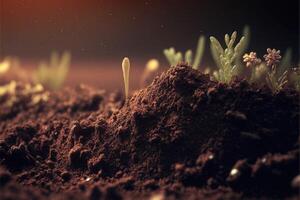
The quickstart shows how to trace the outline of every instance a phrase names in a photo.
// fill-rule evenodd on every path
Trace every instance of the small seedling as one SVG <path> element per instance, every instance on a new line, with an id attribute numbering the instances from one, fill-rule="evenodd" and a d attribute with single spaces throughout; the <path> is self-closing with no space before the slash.
<path id="1" fill-rule="evenodd" d="M 176 52 L 175 48 L 174 47 L 172 47 L 168 49 L 165 49 L 163 52 L 168 61 L 171 66 L 175 66 L 177 64 L 182 61 L 182 53 L 180 52 Z"/>
<path id="2" fill-rule="evenodd" d="M 230 37 L 227 33 L 225 37 L 226 48 L 224 50 L 220 43 L 216 38 L 211 36 L 210 38 L 212 54 L 214 59 L 216 63 L 219 68 L 219 70 L 214 72 L 213 74 L 215 79 L 221 82 L 228 83 L 231 81 L 234 76 L 238 75 L 238 72 L 237 67 L 234 63 L 237 57 L 237 56 L 241 54 L 242 46 L 243 48 L 244 44 L 245 36 L 241 37 L 240 41 L 234 46 L 234 44 L 236 41 L 237 36 L 237 32 L 235 30 Z"/>
<path id="3" fill-rule="evenodd" d="M 200 65 L 203 55 L 205 47 L 205 38 L 204 36 L 200 36 L 198 40 L 198 43 L 195 57 L 194 61 L 193 66 L 194 69 L 198 69 Z"/>
<path id="4" fill-rule="evenodd" d="M 144 71 L 142 75 L 140 85 L 141 83 L 141 87 L 144 87 L 152 76 L 156 73 L 159 68 L 159 64 L 160 65 L 158 60 L 156 59 L 150 59 L 147 63 L 145 67 Z"/>
<path id="5" fill-rule="evenodd" d="M 290 50 L 287 51 L 284 62 L 280 62 L 281 58 L 280 51 L 275 49 L 272 49 L 268 48 L 267 53 L 264 57 L 265 62 L 261 62 L 261 61 L 262 60 L 257 57 L 256 52 L 250 52 L 249 54 L 245 54 L 243 57 L 243 61 L 245 62 L 247 67 L 250 67 L 252 71 L 250 79 L 250 82 L 258 82 L 265 74 L 267 84 L 271 90 L 275 93 L 282 89 L 287 83 L 288 81 L 287 74 L 288 76 L 288 70 L 287 70 L 290 64 L 291 57 L 290 52 L 291 54 Z"/>
<path id="6" fill-rule="evenodd" d="M 244 38 L 244 40 L 241 47 L 240 46 L 240 51 L 238 53 L 235 60 L 235 64 L 237 68 L 237 74 L 241 74 L 243 73 L 245 68 L 243 62 L 243 57 L 242 57 L 246 52 L 248 48 L 250 41 L 251 33 L 250 28 L 247 24 L 243 29 L 243 33 L 242 34 Z"/>
<path id="7" fill-rule="evenodd" d="M 173 47 L 164 50 L 163 52 L 168 61 L 171 66 L 174 66 L 181 62 L 185 62 L 190 65 L 192 65 L 194 69 L 198 69 L 200 65 L 203 56 L 205 45 L 205 38 L 204 36 L 200 36 L 198 40 L 198 43 L 195 56 L 194 62 L 192 62 L 193 58 L 193 53 L 190 49 L 185 52 L 183 61 L 183 54 L 182 52 L 176 52 L 175 48 Z"/>
<path id="8" fill-rule="evenodd" d="M 275 93 L 279 91 L 288 83 L 287 76 L 288 71 L 286 70 L 280 74 L 278 73 L 277 69 L 277 65 L 280 61 L 281 57 L 280 52 L 280 50 L 272 49 L 268 48 L 267 50 L 267 54 L 264 55 L 265 61 L 267 66 L 269 67 L 266 78 L 267 83 L 270 89 Z"/>
<path id="9" fill-rule="evenodd" d="M 123 75 L 124 83 L 125 95 L 126 101 L 127 101 L 129 94 L 129 79 L 130 67 L 130 63 L 129 58 L 125 57 L 122 62 L 122 67 Z"/>
<path id="10" fill-rule="evenodd" d="M 51 55 L 49 63 L 44 62 L 40 63 L 40 64 L 37 69 L 34 73 L 33 78 L 36 83 L 40 83 L 45 86 L 49 88 L 49 89 L 56 90 L 60 88 L 65 80 L 68 73 L 71 60 L 71 55 L 69 52 L 65 51 L 60 58 L 57 52 L 53 52 Z"/>
<path id="11" fill-rule="evenodd" d="M 292 50 L 293 49 L 289 48 L 285 51 L 284 55 L 283 55 L 281 60 L 277 67 L 277 72 L 278 74 L 282 74 L 286 71 L 289 71 L 291 69 L 292 63 Z"/>
<path id="12" fill-rule="evenodd" d="M 268 71 L 268 68 L 265 63 L 263 63 L 263 62 L 259 64 L 254 67 L 253 67 L 251 75 L 249 82 L 252 83 L 257 82 L 257 83 L 261 81 L 264 81 Z"/>
<path id="13" fill-rule="evenodd" d="M 243 62 L 246 63 L 246 67 L 251 69 L 251 74 L 249 82 L 252 83 L 259 80 L 262 76 L 262 75 L 266 73 L 266 67 L 264 63 L 262 63 L 260 58 L 258 58 L 256 52 L 251 52 L 248 54 L 244 54 L 243 58 Z"/>

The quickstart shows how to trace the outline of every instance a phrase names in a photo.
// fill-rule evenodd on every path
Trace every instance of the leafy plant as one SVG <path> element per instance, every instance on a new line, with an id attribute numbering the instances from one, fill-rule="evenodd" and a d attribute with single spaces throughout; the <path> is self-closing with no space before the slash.
<path id="1" fill-rule="evenodd" d="M 274 66 L 272 66 L 270 71 L 267 73 L 266 80 L 269 87 L 273 92 L 274 93 L 275 93 L 281 90 L 287 83 L 288 82 L 287 77 L 287 71 L 285 71 L 282 75 L 277 78 L 276 73 L 276 67 Z"/>
<path id="2" fill-rule="evenodd" d="M 243 60 L 246 64 L 246 66 L 251 68 L 251 75 L 250 82 L 259 82 L 257 81 L 261 79 L 261 77 L 265 76 L 266 80 L 266 82 L 271 90 L 275 93 L 282 89 L 287 83 L 288 81 L 287 75 L 288 73 L 288 66 L 290 65 L 291 57 L 291 52 L 289 49 L 287 52 L 284 57 L 285 57 L 284 62 L 282 61 L 280 62 L 281 59 L 280 50 L 272 49 L 268 48 L 267 50 L 267 54 L 264 55 L 265 62 L 262 62 L 260 58 L 257 57 L 256 52 L 249 52 L 251 53 L 243 55 Z"/>
<path id="3" fill-rule="evenodd" d="M 167 49 L 166 48 L 163 52 L 168 61 L 171 66 L 175 66 L 178 63 L 182 61 L 182 53 L 180 52 L 176 52 L 175 48 L 171 47 L 172 48 Z"/>
<path id="4" fill-rule="evenodd" d="M 268 71 L 268 68 L 265 63 L 261 63 L 257 65 L 252 68 L 252 72 L 251 75 L 249 82 L 251 83 L 263 81 L 266 76 Z"/>
<path id="5" fill-rule="evenodd" d="M 122 66 L 123 76 L 124 81 L 125 97 L 127 101 L 129 94 L 129 79 L 130 67 L 130 63 L 129 58 L 125 57 L 122 62 Z"/>
<path id="6" fill-rule="evenodd" d="M 244 40 L 241 47 L 240 46 L 240 51 L 238 53 L 235 60 L 235 64 L 237 68 L 237 74 L 242 74 L 245 68 L 244 68 L 242 56 L 244 55 L 248 48 L 250 41 L 251 37 L 251 33 L 250 28 L 247 24 L 243 29 L 243 34 Z"/>
<path id="7" fill-rule="evenodd" d="M 49 88 L 49 89 L 56 90 L 60 88 L 65 80 L 68 73 L 71 60 L 71 55 L 69 52 L 65 51 L 60 58 L 58 52 L 52 52 L 49 63 L 45 62 L 41 62 L 38 67 L 36 71 L 34 73 L 33 78 L 36 83 L 40 83 L 45 86 Z"/>
<path id="8" fill-rule="evenodd" d="M 235 30 L 230 37 L 227 33 L 225 36 L 225 42 L 226 46 L 225 50 L 220 43 L 215 37 L 211 36 L 210 38 L 212 55 L 219 69 L 213 73 L 215 79 L 221 82 L 228 83 L 231 81 L 234 76 L 238 75 L 238 72 L 237 67 L 235 63 L 236 58 L 240 55 L 245 41 L 245 36 L 241 37 L 240 41 L 234 46 L 234 44 L 236 41 L 237 36 L 237 32 Z"/>
<path id="9" fill-rule="evenodd" d="M 205 38 L 204 36 L 200 36 L 198 40 L 198 42 L 195 57 L 193 62 L 193 53 L 190 49 L 185 52 L 183 61 L 183 53 L 179 51 L 180 52 L 176 52 L 175 48 L 173 47 L 164 50 L 163 52 L 168 61 L 171 66 L 174 66 L 180 62 L 184 61 L 190 65 L 195 69 L 198 69 L 200 65 L 203 55 L 205 47 Z"/>
<path id="10" fill-rule="evenodd" d="M 249 81 L 250 83 L 257 82 L 261 79 L 262 76 L 266 74 L 267 70 L 266 65 L 263 63 L 262 63 L 260 58 L 258 58 L 256 52 L 250 52 L 249 54 L 247 53 L 243 55 L 243 62 L 247 63 L 246 64 L 246 67 L 250 68 L 251 72 L 251 75 Z"/>
<path id="11" fill-rule="evenodd" d="M 288 69 L 292 66 L 291 62 L 292 64 L 292 49 L 290 48 L 288 48 L 285 52 L 283 56 L 282 57 L 282 58 L 277 67 L 277 70 L 279 75 L 285 73 L 283 72 L 290 70 Z"/>
<path id="12" fill-rule="evenodd" d="M 280 50 L 272 49 L 268 48 L 267 50 L 267 54 L 264 55 L 265 61 L 267 66 L 270 68 L 267 73 L 266 80 L 269 87 L 273 92 L 274 93 L 278 92 L 279 91 L 286 85 L 288 81 L 287 76 L 288 71 L 286 70 L 282 72 L 282 69 L 280 72 L 277 68 L 277 65 L 280 61 L 281 57 L 280 52 Z"/>

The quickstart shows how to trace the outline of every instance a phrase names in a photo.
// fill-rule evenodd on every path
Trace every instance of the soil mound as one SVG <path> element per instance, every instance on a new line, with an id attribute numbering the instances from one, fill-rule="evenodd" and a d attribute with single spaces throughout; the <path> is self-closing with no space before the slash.
<path id="1" fill-rule="evenodd" d="M 130 100 L 124 102 L 119 94 L 107 94 L 85 87 L 51 94 L 48 102 L 32 106 L 20 96 L 22 108 L 14 110 L 5 110 L 4 114 L 0 113 L 0 129 L 0 164 L 2 168 L 0 174 L 0 191 L 4 198 L 34 198 L 29 193 L 40 199 L 124 199 L 152 199 L 193 199 L 197 198 L 212 199 L 269 198 L 277 198 L 296 197 L 300 179 L 298 175 L 299 165 L 299 93 L 288 88 L 277 94 L 272 94 L 270 90 L 249 84 L 242 80 L 237 80 L 229 85 L 218 83 L 210 80 L 209 76 L 182 64 L 171 68 L 156 78 L 150 86 L 134 93 Z M 3 103 L 0 108 L 4 108 Z"/>

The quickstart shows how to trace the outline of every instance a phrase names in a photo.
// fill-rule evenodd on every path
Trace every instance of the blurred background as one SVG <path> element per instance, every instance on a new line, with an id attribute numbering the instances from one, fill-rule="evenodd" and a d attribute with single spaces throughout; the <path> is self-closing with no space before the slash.
<path id="1" fill-rule="evenodd" d="M 38 60 L 48 59 L 51 51 L 56 50 L 60 52 L 64 50 L 70 50 L 72 54 L 71 72 L 67 80 L 67 84 L 75 84 L 82 82 L 96 86 L 111 89 L 119 87 L 122 83 L 122 73 L 120 69 L 120 64 L 123 57 L 128 56 L 132 62 L 134 72 L 138 74 L 149 58 L 157 58 L 163 68 L 169 67 L 162 53 L 163 49 L 173 46 L 177 49 L 183 51 L 196 48 L 198 38 L 201 34 L 207 37 L 213 35 L 223 41 L 224 33 L 230 33 L 235 29 L 241 34 L 244 26 L 249 25 L 251 29 L 251 37 L 249 51 L 257 51 L 261 57 L 268 47 L 279 49 L 283 52 L 290 46 L 293 51 L 293 62 L 298 64 L 299 56 L 299 0 L 282 1 L 266 0 L 256 0 L 246 1 L 236 0 L 226 1 L 216 0 L 180 1 L 138 0 L 134 1 L 106 0 L 0 0 L 0 59 L 7 55 L 11 55 L 19 57 L 24 67 L 30 69 Z M 207 41 L 202 65 L 213 65 Z M 132 81 L 137 82 L 139 77 L 132 75 Z"/>

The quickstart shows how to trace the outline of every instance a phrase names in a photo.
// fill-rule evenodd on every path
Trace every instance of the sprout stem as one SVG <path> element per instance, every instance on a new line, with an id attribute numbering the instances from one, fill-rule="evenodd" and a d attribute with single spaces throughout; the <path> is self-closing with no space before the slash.
<path id="1" fill-rule="evenodd" d="M 126 100 L 127 102 L 129 90 L 129 77 L 130 67 L 130 63 L 129 58 L 125 57 L 122 62 L 122 67 L 124 82 L 125 94 Z"/>

